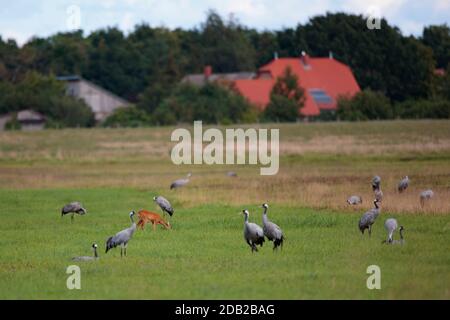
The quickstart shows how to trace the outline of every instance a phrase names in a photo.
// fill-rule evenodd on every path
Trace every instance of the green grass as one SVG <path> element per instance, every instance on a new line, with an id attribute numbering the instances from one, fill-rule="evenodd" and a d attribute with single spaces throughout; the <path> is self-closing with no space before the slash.
<path id="1" fill-rule="evenodd" d="M 74 129 L 33 132 L 4 132 L 0 134 L 0 299 L 325 299 L 450 299 L 450 120 L 398 121 L 244 125 L 280 129 L 280 172 L 275 176 L 259 176 L 259 166 L 176 166 L 170 161 L 169 152 L 174 144 L 169 140 L 173 127 L 134 129 Z M 157 193 L 169 198 L 176 210 L 171 222 L 174 230 L 138 231 L 129 244 L 128 257 L 121 259 L 119 248 L 104 255 L 105 242 L 108 237 L 129 226 L 128 211 L 144 208 L 157 211 L 151 199 Z M 287 238 L 283 251 L 274 253 L 269 242 L 256 254 L 252 254 L 242 237 L 243 217 L 238 213 L 244 208 L 250 209 L 252 221 L 261 223 L 261 210 L 258 206 L 263 202 L 269 202 L 271 219 L 282 227 Z M 375 173 L 381 176 L 384 195 L 381 215 L 375 225 L 372 238 L 362 237 L 357 227 L 358 218 L 371 206 L 370 180 Z M 67 270 L 73 256 L 90 255 L 93 241 L 99 244 L 100 259 L 93 263 L 78 263 L 82 273 L 82 290 L 68 290 L 66 286 Z M 405 228 L 406 246 L 389 246 L 380 244 L 386 236 L 383 225 L 386 217 L 396 217 Z M 61 206 L 73 200 L 82 201 L 89 213 L 70 222 L 70 217 L 60 217 Z M 381 268 L 381 290 L 368 290 L 366 268 L 374 264 Z M 168 191 L 170 182 L 193 171 L 192 181 L 185 189 Z M 426 188 L 432 188 L 436 195 L 423 209 L 417 195 Z M 400 197 L 396 192 L 396 184 L 403 175 L 411 177 L 411 186 Z M 349 207 L 345 201 L 350 194 L 360 194 L 365 202 L 359 207 Z M 226 170 L 236 170 L 239 178 L 230 178 L 225 175 Z"/>
<path id="2" fill-rule="evenodd" d="M 405 215 L 382 213 L 375 225 L 372 238 L 362 237 L 357 228 L 357 222 L 362 212 L 346 213 L 335 211 L 273 206 L 269 210 L 270 217 L 284 229 L 287 238 L 283 251 L 274 253 L 268 243 L 256 254 L 251 253 L 242 236 L 243 217 L 238 214 L 242 208 L 211 204 L 185 209 L 175 200 L 176 211 L 172 219 L 173 231 L 159 229 L 154 233 L 148 225 L 145 231 L 137 231 L 128 248 L 128 257 L 122 259 L 118 248 L 104 255 L 105 239 L 129 225 L 128 211 L 142 208 L 155 209 L 151 199 L 151 192 L 120 188 L 86 189 L 0 190 L 1 233 L 0 260 L 0 299 L 305 299 L 329 299 L 387 299 L 450 298 L 450 215 Z M 76 263 L 82 271 L 81 290 L 67 290 L 65 269 L 73 263 L 70 257 L 91 254 L 90 247 L 93 242 L 99 243 L 100 260 L 92 263 Z M 380 244 L 385 237 L 383 222 L 388 216 L 396 217 L 405 227 L 406 246 L 389 246 Z M 76 216 L 73 224 L 68 217 L 60 218 L 60 205 L 73 199 L 82 199 L 89 212 L 84 216 Z M 368 290 L 366 268 L 373 264 L 381 266 L 381 290 Z M 252 203 L 245 206 L 251 211 L 251 221 L 261 222 L 261 209 Z"/>

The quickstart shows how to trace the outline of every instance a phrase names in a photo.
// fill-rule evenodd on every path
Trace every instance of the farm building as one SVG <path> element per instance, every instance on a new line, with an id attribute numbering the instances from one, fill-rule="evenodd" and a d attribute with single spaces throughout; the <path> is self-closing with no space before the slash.
<path id="1" fill-rule="evenodd" d="M 317 116 L 325 112 L 335 112 L 337 105 L 337 98 L 341 95 L 353 95 L 360 91 L 359 86 L 350 68 L 346 65 L 338 61 L 331 56 L 324 58 L 313 58 L 302 52 L 301 58 L 276 58 L 259 69 L 254 79 L 238 79 L 234 81 L 237 90 L 252 103 L 257 106 L 260 110 L 264 109 L 270 101 L 270 93 L 275 83 L 277 78 L 281 76 L 289 66 L 293 73 L 297 75 L 299 79 L 299 84 L 305 91 L 306 98 L 304 107 L 300 111 L 301 115 L 307 118 Z"/>
<path id="2" fill-rule="evenodd" d="M 66 86 L 67 94 L 83 100 L 92 110 L 95 116 L 95 120 L 99 122 L 104 120 L 118 108 L 126 107 L 129 106 L 129 102 L 116 95 L 111 92 L 96 85 L 91 82 L 86 80 L 81 77 L 76 75 L 64 76 L 57 77 L 57 79 L 66 82 Z"/>
<path id="3" fill-rule="evenodd" d="M 204 66 L 204 72 L 199 74 L 193 74 L 187 75 L 180 81 L 183 83 L 189 83 L 198 86 L 203 86 L 207 81 L 214 82 L 232 82 L 236 80 L 243 79 L 253 79 L 257 74 L 253 72 L 247 72 L 225 73 L 213 73 L 211 66 Z"/>
<path id="4" fill-rule="evenodd" d="M 35 111 L 31 110 L 21 110 L 20 112 L 7 114 L 0 117 L 0 131 L 5 129 L 5 127 L 9 122 L 14 121 L 19 125 L 21 130 L 28 131 L 40 130 L 44 128 L 46 121 L 45 117 L 41 114 Z"/>

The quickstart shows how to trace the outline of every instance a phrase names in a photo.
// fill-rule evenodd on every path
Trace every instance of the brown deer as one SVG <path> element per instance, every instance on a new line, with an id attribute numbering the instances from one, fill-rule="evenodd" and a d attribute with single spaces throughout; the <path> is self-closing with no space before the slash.
<path id="1" fill-rule="evenodd" d="M 151 222 L 153 226 L 153 230 L 156 230 L 156 225 L 158 224 L 163 225 L 166 229 L 170 229 L 171 228 L 170 224 L 163 219 L 161 217 L 159 214 L 145 210 L 141 210 L 138 212 L 139 220 L 137 226 L 141 228 L 143 230 L 146 223 Z"/>

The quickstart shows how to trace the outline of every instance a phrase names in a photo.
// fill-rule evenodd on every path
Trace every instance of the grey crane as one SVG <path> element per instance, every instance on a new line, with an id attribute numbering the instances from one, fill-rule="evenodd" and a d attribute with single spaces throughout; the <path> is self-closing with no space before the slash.
<path id="1" fill-rule="evenodd" d="M 186 178 L 180 179 L 175 180 L 170 186 L 170 189 L 175 189 L 184 186 L 189 183 L 190 179 L 189 178 L 193 175 L 190 173 L 188 173 Z"/>
<path id="2" fill-rule="evenodd" d="M 71 202 L 63 207 L 61 210 L 61 216 L 72 213 L 71 218 L 72 223 L 74 220 L 74 215 L 75 213 L 81 215 L 83 215 L 87 213 L 87 211 L 80 202 Z"/>
<path id="3" fill-rule="evenodd" d="M 135 212 L 131 211 L 129 214 L 132 224 L 130 227 L 119 232 L 113 236 L 109 237 L 107 241 L 106 242 L 106 249 L 105 253 L 107 253 L 110 249 L 115 248 L 115 247 L 120 245 L 121 247 L 121 258 L 124 254 L 126 257 L 127 249 L 127 245 L 136 230 L 136 224 L 133 219 Z"/>
<path id="4" fill-rule="evenodd" d="M 264 208 L 262 220 L 263 218 L 263 230 L 264 234 L 268 239 L 269 241 L 273 241 L 274 245 L 273 250 L 277 249 L 277 247 L 278 247 L 282 248 L 284 240 L 284 236 L 282 231 L 280 227 L 274 223 L 268 220 L 267 213 L 268 208 L 268 204 L 264 203 L 262 206 L 263 210 Z"/>
<path id="5" fill-rule="evenodd" d="M 371 184 L 374 191 L 375 191 L 375 190 L 380 188 L 381 180 L 380 176 L 377 175 L 373 177 L 372 182 Z"/>
<path id="6" fill-rule="evenodd" d="M 243 213 L 245 217 L 244 228 L 244 239 L 251 248 L 253 254 L 254 251 L 258 251 L 257 246 L 259 244 L 262 248 L 264 241 L 265 243 L 264 233 L 262 228 L 256 224 L 248 221 L 249 215 L 249 211 L 245 209 L 241 212 Z"/>
<path id="7" fill-rule="evenodd" d="M 347 203 L 351 205 L 355 205 L 363 203 L 362 202 L 362 197 L 356 195 L 352 195 L 354 196 L 350 196 L 347 200 Z"/>
<path id="8" fill-rule="evenodd" d="M 395 240 L 393 239 L 393 235 L 397 228 L 398 228 L 398 224 L 397 220 L 393 218 L 390 218 L 385 221 L 385 228 L 388 234 L 387 240 L 384 240 L 383 243 L 394 244 L 403 244 L 404 240 L 403 235 L 404 226 L 400 226 L 399 230 L 400 236 L 400 240 Z"/>
<path id="9" fill-rule="evenodd" d="M 163 214 L 168 213 L 170 217 L 171 216 L 172 216 L 174 212 L 174 210 L 172 206 L 169 201 L 165 198 L 161 196 L 155 196 L 153 199 L 163 211 Z"/>
<path id="10" fill-rule="evenodd" d="M 374 194 L 375 198 L 377 201 L 378 202 L 382 202 L 383 197 L 383 193 L 381 189 L 382 188 L 378 188 L 374 190 Z"/>
<path id="11" fill-rule="evenodd" d="M 420 194 L 420 201 L 422 208 L 425 204 L 425 200 L 426 201 L 430 199 L 434 196 L 434 192 L 430 189 L 423 191 Z"/>
<path id="12" fill-rule="evenodd" d="M 365 229 L 368 229 L 369 234 L 369 238 L 371 236 L 371 232 L 372 226 L 374 223 L 380 212 L 380 208 L 379 208 L 377 200 L 375 199 L 373 203 L 375 207 L 364 213 L 359 222 L 359 228 L 362 234 L 364 234 Z"/>
<path id="13" fill-rule="evenodd" d="M 398 186 L 398 190 L 400 193 L 404 191 L 408 188 L 409 184 L 410 181 L 408 176 L 406 176 L 399 182 Z"/>
<path id="14" fill-rule="evenodd" d="M 237 173 L 233 171 L 228 171 L 227 174 L 228 177 L 237 177 Z"/>
<path id="15" fill-rule="evenodd" d="M 99 259 L 97 251 L 98 246 L 95 242 L 92 246 L 94 252 L 94 256 L 80 256 L 72 258 L 73 261 L 93 261 Z"/>

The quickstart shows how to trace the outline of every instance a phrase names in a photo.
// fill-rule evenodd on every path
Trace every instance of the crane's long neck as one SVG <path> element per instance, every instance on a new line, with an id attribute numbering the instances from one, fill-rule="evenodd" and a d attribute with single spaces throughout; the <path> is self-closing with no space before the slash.
<path id="1" fill-rule="evenodd" d="M 263 222 L 266 223 L 267 223 L 268 220 L 267 215 L 267 208 L 264 207 L 263 216 Z"/>
<path id="2" fill-rule="evenodd" d="M 245 219 L 244 222 L 247 223 L 248 223 L 248 215 L 246 212 L 244 215 Z"/>
<path id="3" fill-rule="evenodd" d="M 378 209 L 379 209 L 378 202 L 376 201 L 374 201 L 375 208 Z"/>
<path id="4" fill-rule="evenodd" d="M 402 242 L 404 238 L 403 237 L 403 229 L 402 228 L 399 232 L 400 234 L 400 238 Z"/>
<path id="5" fill-rule="evenodd" d="M 98 258 L 97 248 L 95 246 L 94 248 L 94 257 L 97 258 Z"/>

